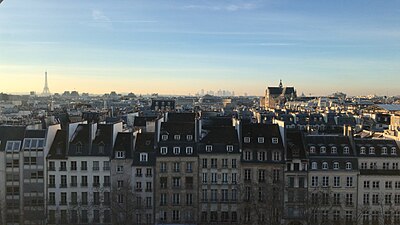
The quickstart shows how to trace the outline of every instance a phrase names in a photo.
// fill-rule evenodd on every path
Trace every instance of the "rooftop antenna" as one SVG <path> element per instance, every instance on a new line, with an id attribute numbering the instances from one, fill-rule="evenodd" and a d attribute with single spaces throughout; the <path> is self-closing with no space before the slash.
<path id="1" fill-rule="evenodd" d="M 44 86 L 42 95 L 48 96 L 50 95 L 50 91 L 48 86 L 47 73 L 47 69 L 45 72 L 45 86 Z"/>

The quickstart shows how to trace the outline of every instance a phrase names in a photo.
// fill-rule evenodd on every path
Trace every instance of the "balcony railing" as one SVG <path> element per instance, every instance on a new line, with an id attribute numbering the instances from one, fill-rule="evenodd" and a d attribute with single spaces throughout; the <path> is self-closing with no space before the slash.
<path id="1" fill-rule="evenodd" d="M 67 168 L 65 167 L 61 167 L 60 166 L 59 171 L 67 171 Z"/>
<path id="2" fill-rule="evenodd" d="M 110 169 L 110 167 L 108 166 L 104 166 L 103 169 L 103 171 L 109 171 Z"/>
<path id="3" fill-rule="evenodd" d="M 81 183 L 81 187 L 87 187 L 88 185 L 88 183 Z"/>
<path id="4" fill-rule="evenodd" d="M 76 182 L 72 182 L 71 184 L 70 182 L 70 187 L 77 187 L 77 183 Z"/>
<path id="5" fill-rule="evenodd" d="M 67 184 L 65 183 L 61 183 L 60 186 L 60 188 L 67 188 Z"/>
<path id="6" fill-rule="evenodd" d="M 108 182 L 106 182 L 102 184 L 104 185 L 102 186 L 106 187 L 110 187 L 112 185 Z"/>

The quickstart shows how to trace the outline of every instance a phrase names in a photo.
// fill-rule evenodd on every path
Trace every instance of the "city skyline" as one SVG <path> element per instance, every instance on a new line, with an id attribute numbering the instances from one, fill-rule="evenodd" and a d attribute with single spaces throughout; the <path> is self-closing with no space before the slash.
<path id="1" fill-rule="evenodd" d="M 298 93 L 324 95 L 339 91 L 352 95 L 399 95 L 396 85 L 400 80 L 399 71 L 400 48 L 399 41 L 400 1 L 371 1 L 233 1 L 134 1 L 120 1 L 116 3 L 109 1 L 84 2 L 76 1 L 63 2 L 35 1 L 3 1 L 0 6 L 0 76 L 2 80 L 0 87 L 1 92 L 13 93 L 34 91 L 41 93 L 44 86 L 44 71 L 48 71 L 48 82 L 51 93 L 62 93 L 65 89 L 98 94 L 113 91 L 120 93 L 152 93 L 186 95 L 201 89 L 212 90 L 234 90 L 236 95 L 263 95 L 267 86 L 276 86 L 281 78 L 286 86 L 295 86 Z"/>

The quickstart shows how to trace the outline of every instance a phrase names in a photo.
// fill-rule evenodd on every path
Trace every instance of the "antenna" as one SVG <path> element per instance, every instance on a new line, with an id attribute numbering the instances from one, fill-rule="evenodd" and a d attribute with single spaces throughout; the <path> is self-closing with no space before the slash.
<path id="1" fill-rule="evenodd" d="M 47 69 L 45 72 L 45 86 L 44 86 L 42 95 L 48 96 L 50 95 L 50 91 L 48 86 L 47 73 Z"/>

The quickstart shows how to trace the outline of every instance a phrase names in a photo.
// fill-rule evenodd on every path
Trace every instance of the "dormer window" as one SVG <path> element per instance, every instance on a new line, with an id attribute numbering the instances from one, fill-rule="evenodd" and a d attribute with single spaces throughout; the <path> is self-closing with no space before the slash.
<path id="1" fill-rule="evenodd" d="M 166 147 L 161 147 L 160 150 L 160 154 L 165 155 L 167 154 L 168 150 L 168 148 Z"/>
<path id="2" fill-rule="evenodd" d="M 381 154 L 383 155 L 387 155 L 387 148 L 386 147 L 382 147 L 381 150 Z"/>
<path id="3" fill-rule="evenodd" d="M 338 168 L 339 170 L 339 163 L 338 162 L 334 162 L 333 167 L 333 169 L 337 170 Z"/>
<path id="4" fill-rule="evenodd" d="M 251 160 L 252 156 L 251 158 L 251 152 L 249 151 L 244 151 L 244 160 L 248 161 Z"/>
<path id="5" fill-rule="evenodd" d="M 212 150 L 212 145 L 206 145 L 206 152 L 211 152 Z"/>
<path id="6" fill-rule="evenodd" d="M 349 147 L 347 146 L 346 145 L 343 149 L 343 154 L 349 154 Z"/>
<path id="7" fill-rule="evenodd" d="M 360 154 L 366 154 L 366 148 L 365 147 L 361 147 L 360 150 Z"/>
<path id="8" fill-rule="evenodd" d="M 278 140 L 280 139 L 276 138 L 272 138 L 272 144 L 278 144 Z"/>
<path id="9" fill-rule="evenodd" d="M 264 137 L 258 137 L 258 143 L 264 143 Z"/>
<path id="10" fill-rule="evenodd" d="M 187 140 L 188 141 L 192 141 L 193 139 L 193 135 L 188 135 L 186 136 Z"/>
<path id="11" fill-rule="evenodd" d="M 180 147 L 175 147 L 173 148 L 173 152 L 175 155 L 179 155 L 180 153 Z"/>
<path id="12" fill-rule="evenodd" d="M 331 154 L 337 154 L 337 148 L 334 146 L 332 146 L 331 149 Z"/>
<path id="13" fill-rule="evenodd" d="M 346 164 L 346 168 L 347 170 L 351 170 L 352 168 L 352 163 L 351 162 L 347 162 Z"/>
<path id="14" fill-rule="evenodd" d="M 82 143 L 78 142 L 76 146 L 76 152 L 77 154 L 81 154 L 82 152 Z"/>
<path id="15" fill-rule="evenodd" d="M 125 152 L 123 151 L 117 151 L 116 154 L 116 158 L 122 159 L 125 158 Z"/>
<path id="16" fill-rule="evenodd" d="M 281 153 L 276 151 L 274 152 L 273 153 L 273 161 L 280 161 L 281 159 Z"/>
<path id="17" fill-rule="evenodd" d="M 244 137 L 244 143 L 250 143 L 250 137 Z"/>
<path id="18" fill-rule="evenodd" d="M 391 155 L 397 155 L 397 151 L 396 147 L 392 147 L 391 150 Z"/>
<path id="19" fill-rule="evenodd" d="M 105 146 L 104 143 L 100 143 L 98 149 L 99 154 L 104 154 L 104 150 Z"/>
<path id="20" fill-rule="evenodd" d="M 228 145 L 226 146 L 227 152 L 233 152 L 233 145 Z"/>
<path id="21" fill-rule="evenodd" d="M 168 140 L 168 135 L 162 135 L 162 140 L 164 141 Z"/>
<path id="22" fill-rule="evenodd" d="M 369 154 L 375 154 L 375 148 L 374 147 L 370 147 L 369 150 Z"/>
<path id="23" fill-rule="evenodd" d="M 174 135 L 174 140 L 180 140 L 180 135 Z"/>
<path id="24" fill-rule="evenodd" d="M 146 153 L 140 153 L 140 161 L 143 162 L 147 162 L 148 160 L 148 154 Z"/>
<path id="25" fill-rule="evenodd" d="M 312 162 L 311 166 L 311 170 L 312 169 L 316 170 L 318 168 L 317 163 L 318 162 Z"/>
<path id="26" fill-rule="evenodd" d="M 310 149 L 310 153 L 315 153 L 316 149 L 315 146 L 311 146 Z"/>
<path id="27" fill-rule="evenodd" d="M 6 151 L 10 152 L 12 151 L 16 152 L 14 151 L 19 151 L 19 150 L 21 143 L 20 141 L 7 141 L 6 146 Z"/>
<path id="28" fill-rule="evenodd" d="M 327 162 L 323 162 L 322 165 L 322 169 L 327 170 L 328 168 L 328 163 Z"/>
<path id="29" fill-rule="evenodd" d="M 186 154 L 188 155 L 192 155 L 193 153 L 193 147 L 186 147 Z"/>
<path id="30" fill-rule="evenodd" d="M 326 153 L 326 148 L 327 147 L 324 146 L 320 147 L 320 153 Z"/>

